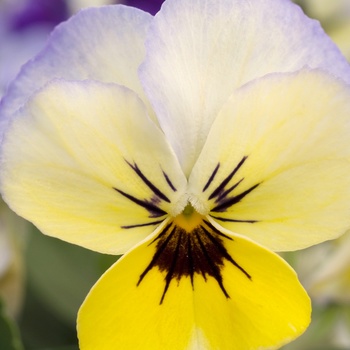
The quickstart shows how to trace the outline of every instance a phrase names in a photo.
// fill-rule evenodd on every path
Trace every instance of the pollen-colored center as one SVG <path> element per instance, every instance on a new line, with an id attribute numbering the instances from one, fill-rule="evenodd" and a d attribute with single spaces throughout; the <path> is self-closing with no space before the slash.
<path id="1" fill-rule="evenodd" d="M 183 229 L 187 232 L 189 233 L 191 232 L 202 224 L 205 217 L 197 212 L 190 203 L 184 209 L 182 213 L 178 215 L 173 219 L 173 223 L 178 227 Z"/>
<path id="2" fill-rule="evenodd" d="M 233 258 L 228 252 L 225 246 L 226 241 L 232 241 L 232 238 L 222 233 L 215 227 L 203 216 L 194 210 L 194 208 L 189 203 L 185 208 L 182 213 L 173 218 L 150 244 L 155 246 L 155 252 L 153 258 L 140 276 L 138 284 L 139 285 L 151 269 L 156 268 L 162 273 L 164 273 L 165 285 L 160 301 L 162 303 L 172 281 L 175 280 L 179 282 L 182 278 L 190 278 L 193 290 L 195 287 L 195 279 L 199 277 L 207 281 L 208 278 L 214 278 L 217 282 L 224 295 L 229 299 L 229 295 L 225 287 L 221 272 L 227 261 L 235 266 L 251 280 L 251 277 Z"/>

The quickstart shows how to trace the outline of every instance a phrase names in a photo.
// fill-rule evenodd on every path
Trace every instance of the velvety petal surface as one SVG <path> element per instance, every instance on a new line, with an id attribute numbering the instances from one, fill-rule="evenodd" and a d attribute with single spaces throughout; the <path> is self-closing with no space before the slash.
<path id="1" fill-rule="evenodd" d="M 147 55 L 140 71 L 142 82 L 163 129 L 179 158 L 186 175 L 189 174 L 202 148 L 213 121 L 228 98 L 236 88 L 249 81 L 273 72 L 293 72 L 305 66 L 322 68 L 350 82 L 350 70 L 348 64 L 336 47 L 324 33 L 318 22 L 308 19 L 297 6 L 289 1 L 281 0 L 167 0 L 152 23 L 146 43 Z"/>
<path id="2" fill-rule="evenodd" d="M 133 90 L 147 103 L 137 75 L 137 70 L 145 55 L 144 42 L 149 24 L 152 18 L 149 14 L 137 9 L 119 5 L 85 9 L 64 23 L 58 26 L 52 33 L 44 50 L 24 66 L 16 79 L 10 86 L 6 96 L 1 103 L 0 112 L 0 126 L 5 124 L 12 113 L 23 105 L 31 94 L 54 78 L 61 78 L 78 80 L 91 79 L 107 82 L 114 82 L 125 86 Z"/>
<path id="3" fill-rule="evenodd" d="M 148 117 L 144 105 L 134 92 L 114 84 L 107 84 L 89 81 L 79 82 L 55 81 L 36 94 L 14 119 L 4 138 L 0 176 L 2 192 L 7 203 L 20 215 L 33 222 L 42 232 L 97 251 L 116 254 L 124 252 L 154 230 L 165 217 L 184 190 L 186 180 L 176 159 L 162 133 Z"/>
<path id="4" fill-rule="evenodd" d="M 222 225 L 230 230 L 247 236 L 273 250 L 290 250 L 299 249 L 329 239 L 335 238 L 345 232 L 350 226 L 350 143 L 350 90 L 347 85 L 319 71 L 310 71 L 304 70 L 297 73 L 271 75 L 248 84 L 235 93 L 220 113 L 211 130 L 206 144 L 189 180 L 189 191 L 193 193 L 192 205 L 203 213 L 208 213 Z"/>
<path id="5" fill-rule="evenodd" d="M 218 249 L 211 247 L 205 231 L 188 232 L 181 238 L 181 231 L 167 222 L 149 239 L 125 255 L 103 275 L 89 293 L 79 312 L 78 319 L 78 333 L 81 350 L 140 349 L 148 350 L 217 349 L 223 350 L 274 349 L 300 335 L 308 325 L 310 318 L 310 301 L 292 269 L 278 256 L 244 238 L 237 236 L 229 238 L 226 231 L 219 232 L 204 220 L 201 225 L 207 228 Z M 227 253 L 222 259 L 222 264 L 215 264 L 215 256 L 223 254 L 223 250 Z M 233 264 L 230 258 L 238 265 Z"/>

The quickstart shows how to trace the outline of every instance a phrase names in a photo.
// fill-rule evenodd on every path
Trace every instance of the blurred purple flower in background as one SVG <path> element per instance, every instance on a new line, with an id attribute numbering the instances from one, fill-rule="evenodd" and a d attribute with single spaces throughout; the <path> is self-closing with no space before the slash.
<path id="1" fill-rule="evenodd" d="M 69 17 L 69 10 L 65 0 L 30 0 L 19 3 L 14 1 L 14 6 L 8 6 L 9 15 L 8 22 L 9 30 L 16 31 L 22 31 L 32 26 L 41 25 L 47 25 L 52 27 Z"/>
<path id="2" fill-rule="evenodd" d="M 125 0 L 127 1 L 123 1 L 123 3 L 129 6 L 131 6 L 139 8 L 152 14 L 152 15 L 156 14 L 159 10 L 164 0 L 155 0 L 151 1 L 139 0 Z"/>
<path id="3" fill-rule="evenodd" d="M 129 6 L 137 7 L 154 15 L 160 8 L 163 0 L 144 1 L 140 0 L 127 0 L 123 1 L 113 0 L 4 0 L 0 1 L 0 40 L 1 44 L 0 57 L 0 98 L 5 93 L 8 83 L 15 78 L 21 66 L 43 48 L 49 34 L 56 25 L 68 18 L 83 7 L 98 6 L 116 3 L 122 3 Z"/>
<path id="4" fill-rule="evenodd" d="M 43 47 L 48 35 L 55 25 L 68 18 L 68 11 L 67 6 L 64 0 L 27 0 L 23 1 L 15 0 L 10 1 L 4 1 L 0 2 L 0 40 L 1 44 L 0 57 L 0 97 L 5 91 L 8 84 L 16 75 L 20 67 Z"/>

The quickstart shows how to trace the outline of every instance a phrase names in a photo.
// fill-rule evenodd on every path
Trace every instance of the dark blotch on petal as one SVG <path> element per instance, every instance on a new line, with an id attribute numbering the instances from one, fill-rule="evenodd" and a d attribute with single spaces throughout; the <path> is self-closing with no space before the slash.
<path id="1" fill-rule="evenodd" d="M 229 299 L 229 295 L 225 288 L 222 276 L 221 271 L 224 266 L 225 261 L 229 262 L 239 269 L 249 280 L 251 277 L 231 256 L 225 248 L 224 241 L 232 239 L 219 231 L 208 222 L 203 220 L 202 223 L 189 232 L 174 223 L 168 224 L 161 232 L 150 244 L 156 244 L 156 250 L 152 260 L 141 275 L 138 284 L 139 285 L 151 269 L 156 268 L 165 273 L 165 286 L 160 301 L 160 305 L 163 302 L 171 282 L 175 280 L 179 283 L 182 277 L 190 277 L 193 290 L 195 287 L 194 282 L 194 278 L 196 274 L 200 275 L 206 282 L 208 278 L 214 278 L 217 282 L 224 295 Z"/>

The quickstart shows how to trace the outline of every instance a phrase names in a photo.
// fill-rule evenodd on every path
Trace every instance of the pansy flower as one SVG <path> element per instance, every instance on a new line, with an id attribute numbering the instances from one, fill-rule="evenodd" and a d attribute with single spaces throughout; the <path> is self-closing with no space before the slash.
<path id="1" fill-rule="evenodd" d="M 55 30 L 44 50 L 24 67 L 10 88 L 1 106 L 2 140 L 0 179 L 3 196 L 12 209 L 34 223 L 43 233 L 104 253 L 125 255 L 99 279 L 88 295 L 78 314 L 78 333 L 81 349 L 168 349 L 275 349 L 299 336 L 309 324 L 311 308 L 309 299 L 292 269 L 274 252 L 300 249 L 341 235 L 350 227 L 350 87 L 350 70 L 346 61 L 315 21 L 309 20 L 296 5 L 284 0 L 167 0 L 155 17 L 136 9 L 118 5 L 85 10 Z"/>

